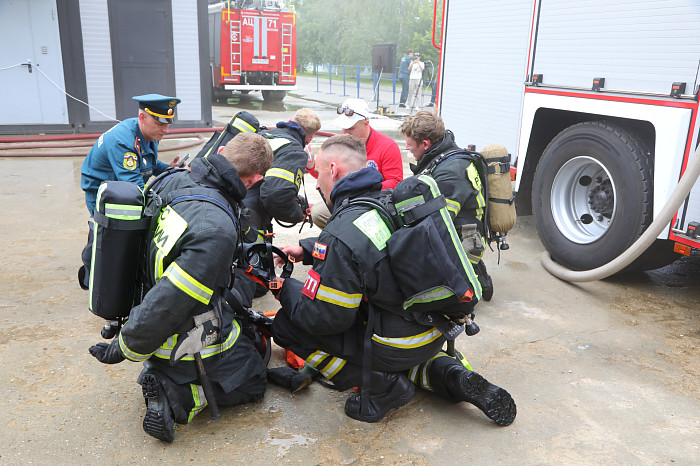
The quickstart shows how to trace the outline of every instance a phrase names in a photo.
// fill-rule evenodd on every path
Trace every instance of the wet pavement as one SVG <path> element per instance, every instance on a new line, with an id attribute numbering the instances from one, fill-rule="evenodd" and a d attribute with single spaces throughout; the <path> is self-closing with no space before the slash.
<path id="1" fill-rule="evenodd" d="M 518 415 L 511 427 L 499 428 L 474 407 L 464 403 L 453 405 L 421 389 L 407 406 L 389 413 L 381 422 L 367 425 L 344 416 L 343 405 L 350 392 L 338 393 L 316 383 L 296 395 L 272 385 L 261 403 L 223 409 L 222 419 L 211 421 L 205 409 L 190 425 L 177 427 L 175 443 L 167 445 L 146 435 L 140 427 L 145 410 L 137 378 L 141 364 L 102 365 L 89 355 L 87 348 L 100 340 L 102 321 L 87 310 L 87 294 L 77 286 L 76 274 L 87 231 L 87 216 L 80 184 L 81 157 L 0 158 L 0 169 L 4 175 L 0 188 L 0 334 L 1 388 L 0 464 L 132 464 L 136 463 L 249 464 L 272 463 L 331 464 L 681 464 L 700 464 L 700 308 L 700 253 L 660 270 L 589 283 L 569 284 L 548 275 L 538 263 L 542 248 L 531 217 L 520 217 L 509 237 L 510 251 L 486 253 L 485 261 L 496 285 L 493 300 L 478 304 L 476 319 L 482 331 L 473 337 L 460 336 L 456 343 L 476 371 L 509 391 L 518 405 Z M 267 126 L 289 118 L 299 106 L 310 106 L 320 113 L 324 130 L 333 131 L 336 101 L 289 96 L 281 106 L 270 107 L 253 94 L 248 100 L 215 107 L 215 121 L 223 125 L 239 108 L 251 111 Z M 277 243 L 295 242 L 300 236 L 316 236 L 319 230 L 278 229 Z M 371 125 L 388 132 L 397 130 L 399 119 L 375 118 Z M 307 176 L 304 185 L 311 202 L 320 202 L 313 178 Z M 255 301 L 257 310 L 275 310 L 278 303 L 268 296 Z M 283 365 L 283 350 L 274 346 L 271 366 Z M 307 269 L 299 264 L 293 275 L 303 279 Z M 169 161 L 175 153 L 163 153 L 162 160 Z"/>

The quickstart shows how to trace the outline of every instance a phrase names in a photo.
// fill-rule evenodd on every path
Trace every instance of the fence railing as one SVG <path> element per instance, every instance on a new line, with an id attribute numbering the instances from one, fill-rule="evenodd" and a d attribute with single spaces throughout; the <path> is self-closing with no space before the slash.
<path id="1" fill-rule="evenodd" d="M 398 75 L 398 66 L 390 72 L 375 73 L 370 66 L 317 64 L 315 68 L 316 86 L 316 92 L 326 92 L 330 94 L 337 94 L 350 97 L 364 98 L 370 102 L 382 102 L 390 95 L 391 104 L 399 103 L 402 88 Z M 428 79 L 424 79 L 421 84 L 418 96 L 418 106 L 424 106 L 435 103 L 435 95 L 437 74 L 435 68 L 431 67 L 427 73 Z"/>

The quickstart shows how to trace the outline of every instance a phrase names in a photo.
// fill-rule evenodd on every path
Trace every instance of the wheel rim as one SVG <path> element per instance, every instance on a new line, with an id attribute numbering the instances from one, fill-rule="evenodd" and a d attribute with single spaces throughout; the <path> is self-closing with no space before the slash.
<path id="1" fill-rule="evenodd" d="M 563 165 L 554 178 L 551 193 L 551 209 L 554 220 L 560 232 L 570 241 L 580 244 L 588 244 L 596 241 L 602 237 L 611 225 L 615 215 L 617 202 L 615 184 L 606 167 L 594 158 L 586 156 L 579 156 L 570 160 Z"/>

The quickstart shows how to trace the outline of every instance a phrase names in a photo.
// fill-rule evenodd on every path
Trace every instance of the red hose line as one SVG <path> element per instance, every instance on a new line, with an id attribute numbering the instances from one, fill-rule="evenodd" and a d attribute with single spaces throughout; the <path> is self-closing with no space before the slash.
<path id="1" fill-rule="evenodd" d="M 0 152 L 0 158 L 5 157 L 83 157 L 87 155 L 87 152 Z M 197 141 L 183 144 L 171 147 L 159 147 L 159 153 L 170 152 L 183 149 L 197 146 L 206 140 L 200 136 L 198 136 Z"/>
<path id="2" fill-rule="evenodd" d="M 4 146 L 0 145 L 0 151 L 5 150 L 35 149 L 54 148 L 90 147 L 94 144 L 94 140 L 85 140 L 87 141 L 65 142 L 57 142 L 47 143 L 41 142 L 26 144 L 15 144 Z M 198 137 L 198 134 L 194 133 L 190 134 L 186 132 L 181 134 L 169 134 L 165 135 L 164 139 L 182 139 L 192 137 Z"/>
<path id="3" fill-rule="evenodd" d="M 75 140 L 96 139 L 104 133 L 87 133 L 85 134 L 57 135 L 37 136 L 7 137 L 0 137 L 0 143 L 20 143 L 37 142 Z M 204 133 L 217 131 L 221 131 L 223 128 L 206 127 L 204 128 L 185 128 L 171 129 L 167 132 L 171 134 Z"/>

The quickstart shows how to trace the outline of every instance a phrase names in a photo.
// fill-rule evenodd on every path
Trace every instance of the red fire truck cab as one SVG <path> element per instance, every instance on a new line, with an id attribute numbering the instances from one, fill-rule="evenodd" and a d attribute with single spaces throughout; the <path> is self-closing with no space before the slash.
<path id="1" fill-rule="evenodd" d="M 275 1 L 260 1 L 240 0 L 220 3 L 209 6 L 209 29 L 210 63 L 212 83 L 212 94 L 215 99 L 226 98 L 236 91 L 246 94 L 252 91 L 261 91 L 265 101 L 282 101 L 288 91 L 296 89 L 296 20 L 293 12 L 283 11 Z"/>

